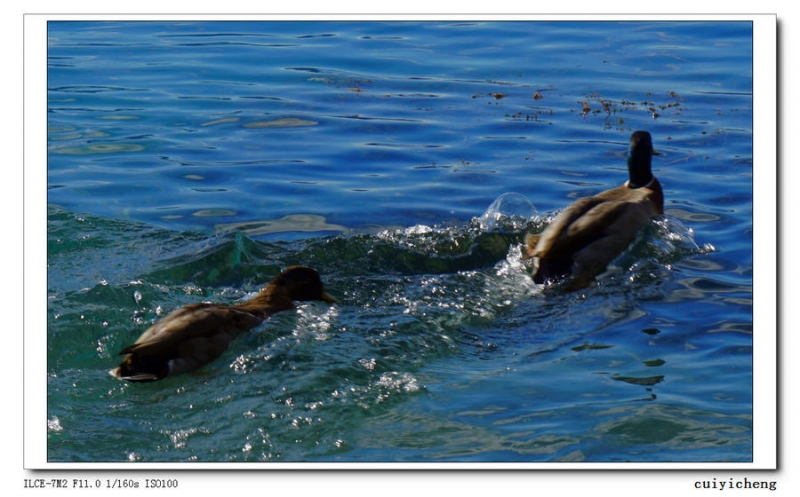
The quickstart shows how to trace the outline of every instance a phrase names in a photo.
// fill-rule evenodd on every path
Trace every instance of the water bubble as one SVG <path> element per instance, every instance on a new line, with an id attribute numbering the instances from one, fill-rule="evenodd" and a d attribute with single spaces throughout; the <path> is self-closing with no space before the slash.
<path id="1" fill-rule="evenodd" d="M 480 217 L 478 221 L 482 230 L 487 231 L 517 231 L 523 229 L 530 220 L 538 216 L 538 211 L 532 202 L 525 196 L 519 193 L 509 192 L 501 195 L 492 203 L 484 214 Z"/>

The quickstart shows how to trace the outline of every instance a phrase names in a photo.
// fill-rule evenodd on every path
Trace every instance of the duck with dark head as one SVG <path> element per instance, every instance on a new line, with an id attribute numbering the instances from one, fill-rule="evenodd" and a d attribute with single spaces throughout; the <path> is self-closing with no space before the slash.
<path id="1" fill-rule="evenodd" d="M 650 133 L 646 131 L 637 131 L 632 134 L 630 153 L 627 160 L 629 179 L 621 186 L 604 191 L 594 196 L 579 199 L 560 213 L 541 234 L 530 234 L 526 236 L 527 253 L 524 258 L 533 260 L 533 278 L 536 283 L 543 283 L 567 276 L 573 278 L 568 289 L 578 289 L 587 286 L 595 276 L 604 271 L 608 264 L 630 245 L 638 231 L 653 217 L 664 213 L 664 196 L 660 183 L 653 175 L 651 169 L 651 157 L 659 154 L 654 150 Z"/>
<path id="2" fill-rule="evenodd" d="M 259 325 L 271 315 L 293 307 L 293 301 L 321 300 L 331 304 L 337 301 L 324 291 L 321 279 L 317 271 L 311 268 L 300 266 L 293 266 L 283 271 L 252 299 L 238 304 L 230 305 L 207 303 L 192 304 L 173 311 L 144 332 L 135 343 L 121 350 L 119 355 L 125 355 L 121 364 L 109 373 L 120 379 L 136 382 L 153 381 L 197 369 L 220 356 L 227 348 L 229 343 L 243 333 Z"/>

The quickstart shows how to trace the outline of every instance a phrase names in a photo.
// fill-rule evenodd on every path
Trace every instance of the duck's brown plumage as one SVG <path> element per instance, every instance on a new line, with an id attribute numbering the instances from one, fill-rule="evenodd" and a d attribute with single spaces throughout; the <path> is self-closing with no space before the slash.
<path id="1" fill-rule="evenodd" d="M 631 243 L 638 231 L 653 217 L 663 213 L 664 198 L 661 185 L 651 172 L 651 156 L 655 154 L 650 134 L 645 131 L 637 131 L 631 135 L 631 152 L 628 160 L 629 180 L 620 186 L 591 197 L 581 198 L 568 207 L 539 235 L 528 235 L 525 240 L 528 247 L 526 258 L 534 260 L 533 280 L 539 283 L 565 276 L 572 276 L 572 289 L 585 286 Z"/>
<path id="2" fill-rule="evenodd" d="M 294 266 L 284 271 L 256 296 L 248 301 L 229 306 L 221 304 L 205 303 L 192 304 L 173 311 L 144 332 L 135 343 L 121 350 L 120 354 L 126 356 L 118 367 L 111 371 L 112 376 L 129 381 L 151 381 L 193 370 L 217 358 L 227 349 L 228 344 L 244 332 L 257 326 L 274 313 L 292 308 L 292 301 L 321 300 L 332 304 L 336 301 L 324 291 L 320 277 L 316 270 L 300 266 Z"/>

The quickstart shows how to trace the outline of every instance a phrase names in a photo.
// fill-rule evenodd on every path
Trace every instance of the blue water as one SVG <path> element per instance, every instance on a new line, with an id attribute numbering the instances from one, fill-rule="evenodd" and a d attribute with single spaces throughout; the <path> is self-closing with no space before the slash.
<path id="1" fill-rule="evenodd" d="M 49 22 L 48 35 L 48 459 L 52 462 L 181 461 L 734 462 L 753 460 L 752 349 L 752 36 L 749 22 Z M 658 152 L 653 169 L 666 191 L 665 215 L 654 220 L 595 283 L 581 292 L 544 291 L 532 282 L 520 257 L 520 243 L 526 231 L 539 230 L 571 201 L 623 183 L 628 137 L 638 128 L 650 131 Z M 172 308 L 198 301 L 234 302 L 254 292 L 291 263 L 317 267 L 338 305 L 306 304 L 276 316 L 234 344 L 221 358 L 196 372 L 150 384 L 126 384 L 107 375 L 120 359 L 116 353 Z"/>

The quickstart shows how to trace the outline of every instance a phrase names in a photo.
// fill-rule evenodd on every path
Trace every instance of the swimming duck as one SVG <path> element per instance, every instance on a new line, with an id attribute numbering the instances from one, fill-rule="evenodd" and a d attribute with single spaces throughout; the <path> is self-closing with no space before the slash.
<path id="1" fill-rule="evenodd" d="M 318 272 L 310 267 L 294 266 L 283 271 L 252 299 L 233 305 L 206 303 L 192 304 L 173 311 L 144 332 L 136 342 L 120 351 L 120 355 L 126 355 L 121 364 L 109 373 L 120 379 L 137 382 L 152 381 L 196 369 L 219 357 L 227 348 L 229 343 L 243 333 L 259 325 L 272 314 L 292 308 L 292 301 L 321 300 L 331 304 L 337 301 L 325 292 Z"/>
<path id="2" fill-rule="evenodd" d="M 653 217 L 663 213 L 664 198 L 661 185 L 651 172 L 651 156 L 659 154 L 653 148 L 651 136 L 648 131 L 637 131 L 632 134 L 630 153 L 627 159 L 629 178 L 623 185 L 592 196 L 579 199 L 560 213 L 541 234 L 530 234 L 526 236 L 527 252 L 525 258 L 534 260 L 533 280 L 540 284 L 558 277 L 571 275 L 573 279 L 570 285 L 571 289 L 583 288 L 632 242 L 637 232 Z"/>

